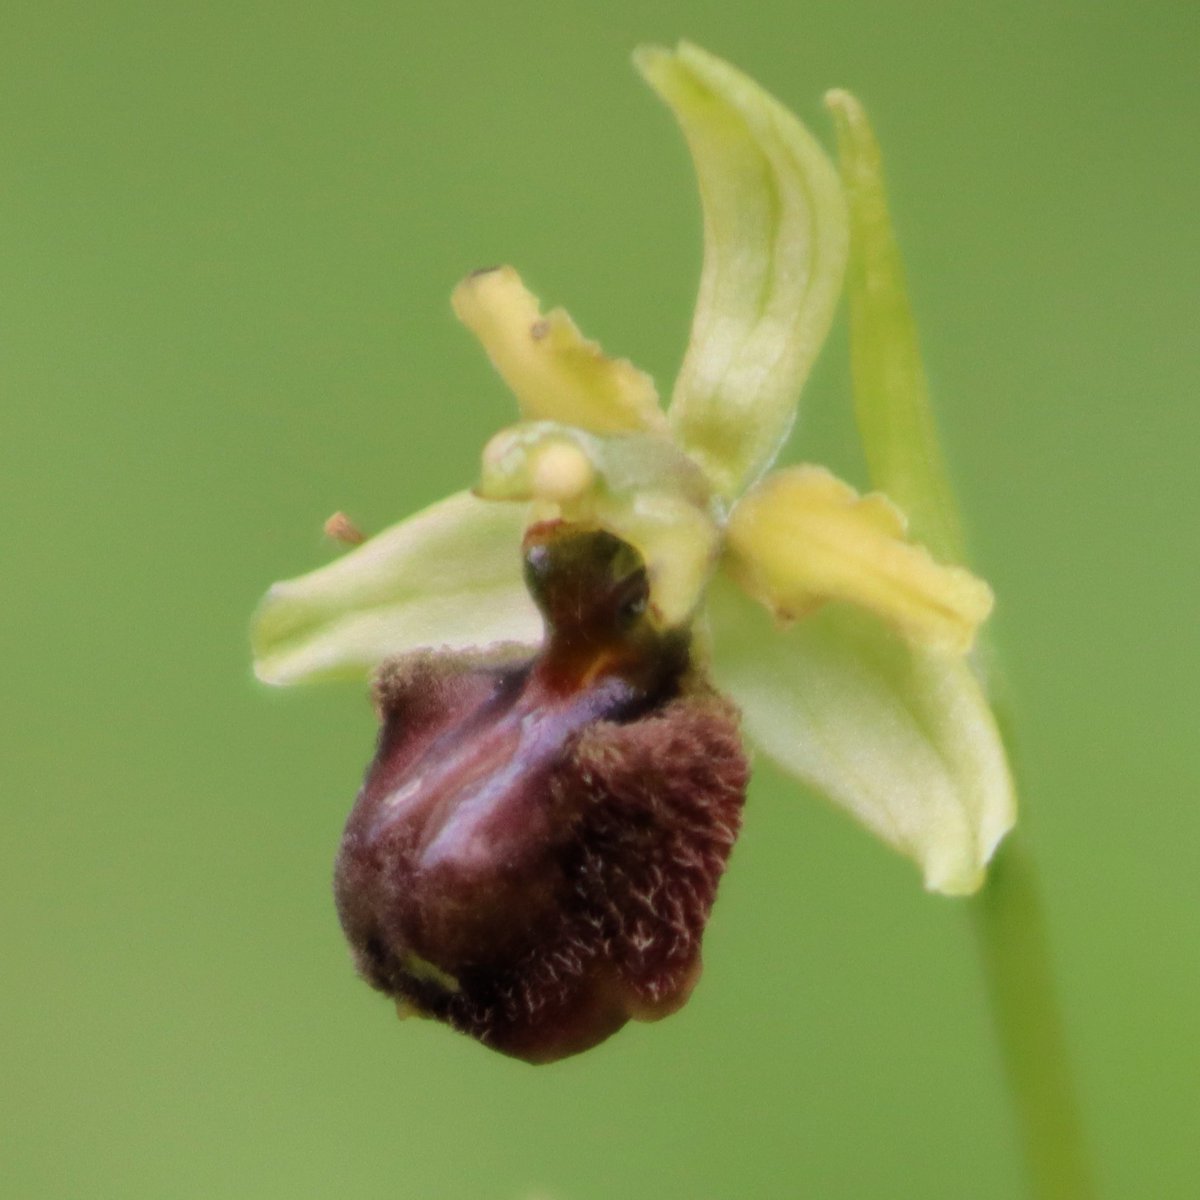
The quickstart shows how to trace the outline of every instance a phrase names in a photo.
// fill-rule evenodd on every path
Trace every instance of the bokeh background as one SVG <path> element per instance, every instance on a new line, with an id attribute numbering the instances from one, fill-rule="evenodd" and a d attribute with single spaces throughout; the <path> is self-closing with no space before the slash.
<path id="1" fill-rule="evenodd" d="M 329 896 L 332 853 L 374 736 L 371 709 L 357 686 L 272 694 L 249 676 L 247 617 L 265 585 L 330 558 L 319 527 L 339 507 L 373 530 L 472 480 L 480 446 L 514 409 L 447 305 L 450 286 L 473 266 L 511 260 L 547 301 L 567 304 L 585 329 L 669 383 L 684 346 L 699 262 L 698 206 L 682 140 L 627 63 L 634 43 L 688 36 L 752 73 L 826 134 L 822 90 L 846 85 L 865 97 L 880 133 L 942 423 L 972 526 L 977 563 L 1000 594 L 997 628 L 1018 702 L 1026 813 L 1039 860 L 1088 1129 L 1105 1197 L 1194 1197 L 1200 1189 L 1197 528 L 1200 11 L 1194 3 L 647 2 L 600 5 L 6 0 L 0 49 L 0 670 L 3 696 L 0 861 L 0 1192 L 15 1197 L 410 1197 L 526 1200 L 1015 1197 L 1021 1188 L 1014 1139 L 964 908 L 921 893 L 914 870 L 763 767 L 707 942 L 707 978 L 684 1013 L 554 1068 L 526 1068 L 426 1023 L 406 1022 L 352 976 Z M 848 413 L 844 330 L 823 355 L 790 452 L 863 479 Z"/>

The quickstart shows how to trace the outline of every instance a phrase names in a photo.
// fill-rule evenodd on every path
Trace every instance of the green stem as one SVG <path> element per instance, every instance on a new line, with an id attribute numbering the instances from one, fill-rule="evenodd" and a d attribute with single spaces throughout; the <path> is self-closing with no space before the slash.
<path id="1" fill-rule="evenodd" d="M 1055 996 L 1051 960 L 1035 865 L 1018 833 L 1012 834 L 990 868 L 989 881 L 971 906 L 992 1012 L 1036 1200 L 1088 1200 L 1094 1195 L 1067 1056 L 1064 1031 Z"/>

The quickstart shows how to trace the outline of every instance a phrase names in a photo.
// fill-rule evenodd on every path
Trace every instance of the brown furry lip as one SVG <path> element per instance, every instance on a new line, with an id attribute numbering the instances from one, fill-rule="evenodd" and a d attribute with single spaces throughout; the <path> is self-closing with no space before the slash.
<path id="1" fill-rule="evenodd" d="M 382 723 L 376 753 L 346 827 L 334 874 L 338 911 L 361 976 L 407 1010 L 439 1019 L 508 1055 L 545 1063 L 591 1048 L 633 1019 L 657 1019 L 683 1006 L 699 977 L 701 940 L 740 822 L 748 771 L 733 706 L 713 692 L 694 663 L 686 630 L 659 630 L 648 607 L 649 587 L 644 563 L 631 546 L 606 532 L 553 524 L 532 527 L 525 540 L 526 578 L 546 622 L 545 642 L 532 658 L 498 646 L 486 655 L 431 651 L 386 663 L 375 688 Z"/>

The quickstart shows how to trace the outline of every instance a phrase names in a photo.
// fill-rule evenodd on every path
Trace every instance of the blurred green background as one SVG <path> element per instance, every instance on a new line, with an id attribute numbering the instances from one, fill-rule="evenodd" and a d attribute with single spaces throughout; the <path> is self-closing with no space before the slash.
<path id="1" fill-rule="evenodd" d="M 1017 695 L 1028 824 L 1040 862 L 1087 1125 L 1105 1197 L 1194 1197 L 1200 1189 L 1200 819 L 1197 532 L 1200 11 L 1194 3 L 880 3 L 340 4 L 7 1 L 0 47 L 0 411 L 2 724 L 0 1190 L 6 1197 L 422 1197 L 581 1200 L 1018 1196 L 1020 1171 L 965 910 L 922 893 L 913 869 L 763 767 L 707 942 L 707 977 L 684 1013 L 554 1068 L 529 1069 L 426 1023 L 397 1024 L 389 1005 L 353 978 L 329 896 L 332 854 L 374 736 L 362 688 L 272 694 L 249 677 L 247 617 L 265 585 L 328 559 L 319 526 L 338 507 L 373 530 L 472 480 L 480 446 L 514 409 L 447 305 L 450 286 L 471 267 L 511 260 L 546 301 L 568 305 L 585 330 L 669 382 L 684 346 L 699 263 L 699 215 L 687 157 L 671 121 L 627 65 L 634 43 L 688 36 L 748 70 L 826 134 L 822 90 L 847 85 L 868 102 L 881 137 L 939 410 Z M 844 330 L 822 357 L 791 452 L 863 479 L 849 421 Z"/>

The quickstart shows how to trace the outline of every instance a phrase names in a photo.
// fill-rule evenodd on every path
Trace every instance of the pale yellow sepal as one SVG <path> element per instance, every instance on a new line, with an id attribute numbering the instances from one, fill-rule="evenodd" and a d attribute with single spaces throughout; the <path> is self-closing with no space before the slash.
<path id="1" fill-rule="evenodd" d="M 511 265 L 473 273 L 459 284 L 452 295 L 453 311 L 480 341 L 491 361 L 517 399 L 523 417 L 533 420 L 552 420 L 598 433 L 663 432 L 667 426 L 652 379 L 625 359 L 610 359 L 596 342 L 586 339 L 566 312 L 559 307 L 542 316 L 537 298 L 527 289 Z"/>
<path id="2" fill-rule="evenodd" d="M 716 684 L 739 704 L 746 736 L 788 773 L 814 788 L 899 852 L 918 863 L 928 890 L 954 896 L 970 895 L 982 885 L 991 854 L 1015 821 L 1016 802 L 1002 741 L 986 697 L 967 660 L 897 637 L 867 612 L 836 604 L 781 631 L 764 611 L 736 587 L 717 576 L 707 604 Z"/>
<path id="3" fill-rule="evenodd" d="M 745 589 L 785 620 L 803 616 L 828 600 L 843 601 L 871 612 L 915 642 L 959 655 L 967 653 L 977 630 L 994 605 L 990 587 L 963 568 L 937 564 L 925 548 L 907 542 L 905 516 L 879 492 L 862 496 L 822 467 L 804 466 L 774 472 L 742 499 L 732 512 L 727 529 L 728 565 Z"/>
<path id="4" fill-rule="evenodd" d="M 774 458 L 792 426 L 802 388 L 826 336 L 838 303 L 847 251 L 846 208 L 837 174 L 819 143 L 787 108 L 732 65 L 685 41 L 672 50 L 644 46 L 634 53 L 635 66 L 673 112 L 688 142 L 700 187 L 704 226 L 704 262 L 689 346 L 673 391 L 669 420 L 679 442 L 702 465 L 721 494 L 731 499 L 762 474 Z"/>
<path id="5" fill-rule="evenodd" d="M 470 648 L 509 642 L 535 646 L 541 638 L 541 619 L 524 586 L 520 545 L 528 506 L 492 504 L 460 492 L 386 530 L 328 564 L 301 577 L 274 584 L 258 608 L 251 628 L 255 672 L 264 683 L 287 685 L 323 678 L 363 678 L 393 655 L 437 647 Z"/>

